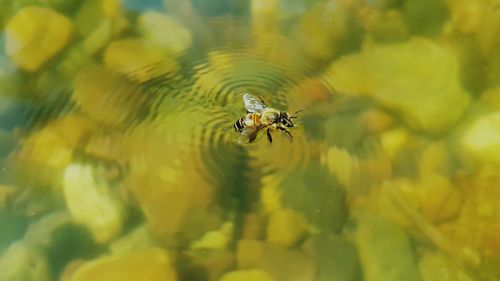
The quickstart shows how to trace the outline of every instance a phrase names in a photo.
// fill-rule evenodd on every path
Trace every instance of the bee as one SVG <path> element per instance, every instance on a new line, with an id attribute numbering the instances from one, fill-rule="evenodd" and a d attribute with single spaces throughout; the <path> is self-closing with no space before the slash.
<path id="1" fill-rule="evenodd" d="M 249 143 L 255 140 L 259 131 L 263 129 L 267 129 L 267 137 L 269 142 L 272 143 L 272 138 L 271 131 L 277 129 L 287 133 L 290 137 L 294 137 L 288 130 L 288 128 L 295 127 L 291 119 L 298 118 L 294 115 L 302 111 L 301 109 L 293 114 L 289 114 L 288 112 L 278 110 L 267 106 L 263 100 L 249 93 L 244 93 L 243 98 L 247 114 L 236 121 L 233 126 L 237 132 L 248 138 Z"/>

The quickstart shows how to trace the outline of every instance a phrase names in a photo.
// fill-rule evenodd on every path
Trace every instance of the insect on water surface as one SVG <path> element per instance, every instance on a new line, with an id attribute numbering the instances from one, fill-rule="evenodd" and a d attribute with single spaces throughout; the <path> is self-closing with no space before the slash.
<path id="1" fill-rule="evenodd" d="M 293 137 L 287 128 L 295 127 L 291 119 L 298 118 L 294 115 L 302 110 L 298 111 L 293 114 L 289 114 L 288 112 L 278 110 L 267 106 L 262 99 L 251 94 L 245 92 L 243 99 L 247 113 L 246 115 L 237 120 L 234 124 L 235 130 L 248 139 L 248 143 L 254 141 L 259 131 L 263 129 L 267 129 L 267 137 L 270 143 L 272 143 L 271 131 L 277 129 L 286 133 L 291 137 Z"/>

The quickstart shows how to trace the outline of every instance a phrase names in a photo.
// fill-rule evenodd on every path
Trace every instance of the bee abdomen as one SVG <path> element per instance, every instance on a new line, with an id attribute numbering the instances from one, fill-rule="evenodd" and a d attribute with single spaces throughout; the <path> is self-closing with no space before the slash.
<path id="1" fill-rule="evenodd" d="M 233 127 L 234 127 L 236 131 L 241 132 L 244 128 L 244 117 L 239 119 L 234 123 Z"/>

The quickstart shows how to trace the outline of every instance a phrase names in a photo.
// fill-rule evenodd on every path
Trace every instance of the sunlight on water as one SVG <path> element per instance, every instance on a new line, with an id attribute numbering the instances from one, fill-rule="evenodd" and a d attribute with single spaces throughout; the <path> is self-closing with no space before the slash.
<path id="1" fill-rule="evenodd" d="M 51 0 L 0 0 L 0 223 L 0 281 L 88 281 L 93 280 L 178 281 L 310 281 L 451 281 L 498 280 L 500 276 L 500 208 L 497 184 L 500 177 L 500 120 L 498 34 L 500 15 L 495 1 L 397 0 L 265 0 L 226 1 L 190 0 Z M 293 128 L 265 116 L 266 109 L 247 113 L 243 96 L 250 93 L 278 112 L 297 113 Z M 254 125 L 260 129 L 254 142 L 234 129 L 235 122 L 244 117 L 243 133 Z M 265 130 L 271 127 L 272 144 Z"/>

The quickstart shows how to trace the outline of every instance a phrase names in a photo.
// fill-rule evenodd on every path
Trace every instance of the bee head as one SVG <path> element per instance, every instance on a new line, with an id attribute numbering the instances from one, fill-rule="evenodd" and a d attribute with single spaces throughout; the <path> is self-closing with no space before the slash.
<path id="1" fill-rule="evenodd" d="M 292 116 L 286 112 L 280 112 L 279 119 L 279 123 L 283 125 L 285 127 L 294 127 L 294 125 L 292 121 Z"/>

